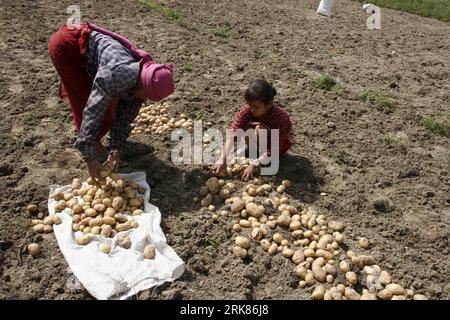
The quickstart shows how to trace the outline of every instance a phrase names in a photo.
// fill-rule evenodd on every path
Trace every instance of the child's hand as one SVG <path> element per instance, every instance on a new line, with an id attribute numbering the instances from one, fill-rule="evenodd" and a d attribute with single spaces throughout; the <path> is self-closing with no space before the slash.
<path id="1" fill-rule="evenodd" d="M 254 165 L 250 165 L 243 171 L 242 176 L 242 180 L 247 181 L 251 178 L 253 178 L 253 174 L 256 168 Z"/>
<path id="2" fill-rule="evenodd" d="M 221 160 L 218 160 L 211 168 L 213 174 L 216 175 L 220 175 L 218 176 L 224 175 L 226 174 L 226 170 L 227 166 L 225 162 L 224 164 Z"/>

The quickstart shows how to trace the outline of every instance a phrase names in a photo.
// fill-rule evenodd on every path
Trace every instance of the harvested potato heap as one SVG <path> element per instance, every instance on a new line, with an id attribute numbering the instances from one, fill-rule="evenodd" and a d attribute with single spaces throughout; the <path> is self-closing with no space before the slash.
<path id="1" fill-rule="evenodd" d="M 141 108 L 139 114 L 136 118 L 134 123 L 134 127 L 131 133 L 133 134 L 150 133 L 163 134 L 167 132 L 172 129 L 179 128 L 185 128 L 189 130 L 193 130 L 193 120 L 188 118 L 185 114 L 181 114 L 178 120 L 175 118 L 170 116 L 167 111 L 169 106 L 167 103 L 161 104 L 151 105 Z"/>
<path id="2" fill-rule="evenodd" d="M 81 179 L 74 179 L 71 186 L 73 190 L 69 193 L 55 192 L 52 196 L 57 202 L 55 208 L 55 215 L 46 217 L 43 221 L 37 220 L 32 220 L 33 228 L 36 232 L 51 232 L 52 225 L 61 223 L 61 219 L 58 214 L 67 208 L 72 217 L 72 228 L 73 232 L 81 231 L 83 234 L 76 239 L 77 244 L 81 245 L 85 245 L 89 243 L 94 235 L 98 235 L 108 238 L 112 238 L 119 232 L 130 230 L 139 226 L 138 222 L 129 217 L 144 214 L 144 201 L 141 195 L 146 190 L 132 181 L 128 181 L 109 171 L 101 171 L 100 176 L 104 179 L 97 187 L 90 178 L 86 181 L 87 185 L 83 186 Z M 131 240 L 126 236 L 118 238 L 118 245 L 123 248 L 128 249 L 131 247 Z M 144 257 L 150 259 L 155 256 L 155 250 L 153 245 L 147 245 L 143 252 Z M 104 253 L 109 253 L 111 249 L 108 243 L 101 248 Z"/>
<path id="3" fill-rule="evenodd" d="M 426 299 L 424 295 L 417 294 L 393 282 L 389 273 L 376 265 L 373 256 L 366 254 L 358 254 L 351 250 L 345 251 L 342 247 L 345 240 L 343 222 L 330 221 L 313 207 L 305 207 L 284 193 L 291 183 L 286 179 L 277 187 L 257 179 L 245 185 L 240 196 L 231 196 L 232 189 L 226 185 L 234 184 L 212 177 L 201 190 L 203 197 L 202 205 L 212 211 L 216 211 L 209 202 L 215 194 L 225 195 L 225 205 L 219 212 L 212 215 L 214 222 L 225 216 L 234 215 L 232 229 L 237 234 L 232 251 L 238 257 L 244 259 L 252 245 L 258 245 L 270 255 L 281 254 L 295 264 L 294 272 L 300 278 L 299 287 L 316 286 L 311 297 L 315 299 L 334 300 L 377 300 Z M 358 242 L 361 253 L 370 248 L 370 242 L 365 238 L 360 238 Z"/>

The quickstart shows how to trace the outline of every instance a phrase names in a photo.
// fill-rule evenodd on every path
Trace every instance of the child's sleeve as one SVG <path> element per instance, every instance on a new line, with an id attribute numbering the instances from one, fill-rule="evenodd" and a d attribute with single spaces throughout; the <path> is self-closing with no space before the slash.
<path id="1" fill-rule="evenodd" d="M 231 129 L 235 130 L 241 128 L 245 128 L 249 120 L 250 110 L 250 109 L 247 105 L 245 106 L 244 106 L 236 116 L 230 127 Z"/>
<path id="2" fill-rule="evenodd" d="M 280 156 L 284 154 L 289 150 L 293 143 L 292 142 L 291 130 L 292 128 L 292 122 L 288 114 L 286 113 L 287 114 L 282 114 L 278 117 L 277 126 L 275 126 L 279 128 L 279 154 Z M 268 153 L 269 157 L 271 154 L 271 150 L 269 150 Z"/>

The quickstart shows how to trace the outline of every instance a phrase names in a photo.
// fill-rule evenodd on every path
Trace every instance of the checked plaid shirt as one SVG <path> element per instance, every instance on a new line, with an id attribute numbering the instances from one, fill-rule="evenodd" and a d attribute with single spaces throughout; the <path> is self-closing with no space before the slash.
<path id="1" fill-rule="evenodd" d="M 138 114 L 143 101 L 134 97 L 134 90 L 139 79 L 140 71 L 140 63 L 136 57 L 116 40 L 99 32 L 94 31 L 89 34 L 88 51 L 86 58 L 86 64 L 87 72 L 93 80 L 92 89 L 83 113 L 83 118 L 78 138 L 75 143 L 75 147 L 80 151 L 84 158 L 91 159 L 95 157 L 94 145 L 105 114 L 113 98 L 119 98 L 115 118 L 110 133 L 110 143 L 109 148 L 110 152 L 123 149 L 131 131 L 131 124 Z"/>
<path id="2" fill-rule="evenodd" d="M 247 130 L 255 127 L 258 123 L 270 129 L 279 129 L 279 154 L 280 156 L 286 153 L 292 145 L 291 130 L 292 126 L 292 122 L 287 112 L 281 106 L 274 104 L 268 114 L 262 119 L 256 119 L 252 114 L 248 105 L 245 105 L 240 111 L 231 125 L 232 130 L 240 129 Z M 270 157 L 271 150 L 270 141 L 270 132 L 269 130 L 268 139 L 268 154 Z"/>

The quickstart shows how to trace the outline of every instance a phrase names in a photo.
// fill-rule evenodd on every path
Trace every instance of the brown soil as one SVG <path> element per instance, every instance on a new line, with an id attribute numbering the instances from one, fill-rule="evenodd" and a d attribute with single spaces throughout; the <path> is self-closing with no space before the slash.
<path id="1" fill-rule="evenodd" d="M 450 24 L 384 8 L 382 31 L 368 31 L 365 23 L 367 16 L 356 1 L 338 1 L 333 19 L 315 15 L 317 0 L 287 0 L 276 3 L 266 0 L 232 1 L 164 1 L 184 13 L 185 19 L 182 25 L 134 1 L 105 1 L 79 1 L 83 18 L 123 34 L 148 51 L 159 61 L 174 63 L 176 70 L 177 91 L 170 99 L 173 114 L 188 113 L 193 117 L 203 115 L 215 125 L 227 126 L 243 102 L 243 90 L 254 77 L 263 76 L 272 81 L 279 92 L 279 99 L 291 114 L 294 122 L 295 144 L 290 155 L 284 159 L 277 180 L 287 177 L 296 183 L 288 192 L 300 201 L 317 205 L 328 217 L 345 222 L 350 247 L 362 235 L 373 242 L 371 252 L 381 266 L 389 271 L 398 282 L 434 299 L 450 299 L 449 233 L 450 229 L 450 144 L 448 139 L 426 131 L 419 123 L 422 116 L 449 111 L 450 73 Z M 31 216 L 25 210 L 29 203 L 37 203 L 45 215 L 49 184 L 65 184 L 75 177 L 86 177 L 85 167 L 72 148 L 76 137 L 68 105 L 57 98 L 58 78 L 47 53 L 48 38 L 67 20 L 66 8 L 70 2 L 45 0 L 41 1 L 2 1 L 0 13 L 0 146 L 0 182 L 4 187 L 0 195 L 0 298 L 63 299 L 92 299 L 85 290 L 71 291 L 66 287 L 67 266 L 53 235 L 34 235 L 29 228 Z M 153 187 L 152 201 L 163 213 L 162 225 L 170 244 L 187 264 L 186 273 L 177 281 L 139 294 L 137 299 L 231 299 L 308 299 L 312 288 L 301 289 L 290 262 L 279 255 L 271 257 L 255 249 L 251 260 L 242 262 L 229 251 L 232 243 L 229 222 L 213 223 L 191 201 L 209 174 L 201 167 L 173 165 L 170 160 L 170 137 L 143 135 L 134 139 L 155 146 L 155 156 L 134 159 L 124 171 L 145 170 Z M 400 104 L 394 113 L 385 113 L 358 98 L 363 89 L 381 89 L 397 98 Z M 328 92 L 316 88 L 314 79 L 326 72 L 339 82 L 336 90 Z M 43 254 L 35 260 L 22 251 L 31 241 L 40 242 Z M 402 142 L 387 146 L 382 137 L 401 132 Z M 223 25 L 228 29 L 226 38 L 215 37 L 210 30 Z M 193 66 L 191 72 L 182 67 L 189 63 Z"/>

